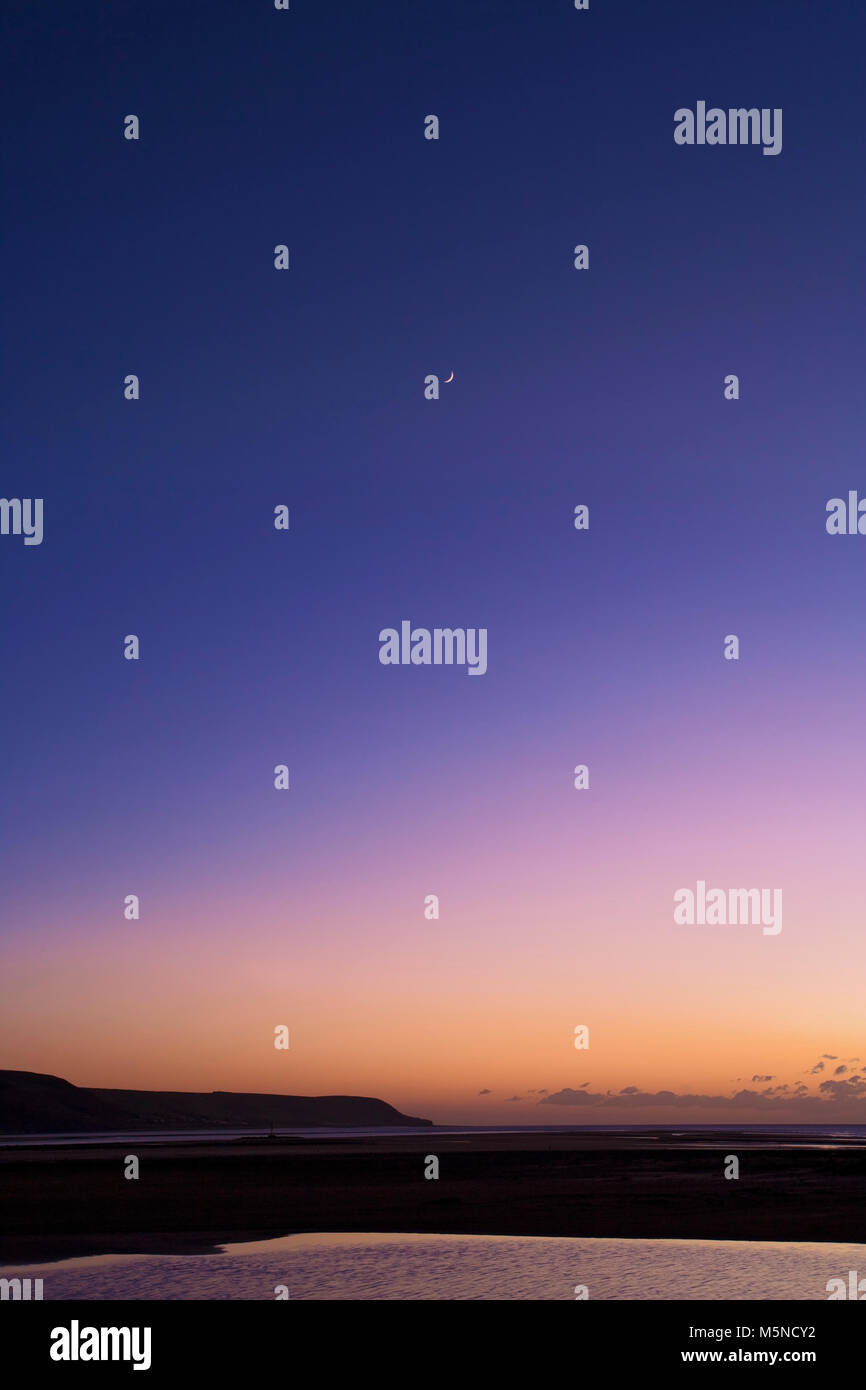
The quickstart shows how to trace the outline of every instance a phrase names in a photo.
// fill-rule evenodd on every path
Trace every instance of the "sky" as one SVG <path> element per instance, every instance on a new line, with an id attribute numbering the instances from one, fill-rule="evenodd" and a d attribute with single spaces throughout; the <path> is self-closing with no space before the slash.
<path id="1" fill-rule="evenodd" d="M 854 4 L 618 0 L 578 12 L 565 0 L 405 3 L 123 3 L 80 7 L 7 5 L 4 172 L 14 214 L 6 229 L 3 497 L 45 499 L 42 544 L 0 534 L 2 1064 L 92 1086 L 371 1095 L 443 1124 L 866 1121 L 864 790 L 863 536 L 826 533 L 827 500 L 865 490 L 861 66 L 866 14 Z M 676 145 L 674 111 L 698 104 L 783 110 L 783 150 Z M 380 663 L 380 631 L 417 626 L 487 629 L 487 671 Z M 783 926 L 675 924 L 674 893 L 697 886 L 782 890 Z M 140 400 L 123 398 L 127 373 L 140 376 Z M 123 659 L 126 635 L 139 636 L 140 659 Z M 124 139 L 126 115 L 139 116 L 140 139 Z M 575 245 L 589 247 L 589 269 L 574 269 Z"/>

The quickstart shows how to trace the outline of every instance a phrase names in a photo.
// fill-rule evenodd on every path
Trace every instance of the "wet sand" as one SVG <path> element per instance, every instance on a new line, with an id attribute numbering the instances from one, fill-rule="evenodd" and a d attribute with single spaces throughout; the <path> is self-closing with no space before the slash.
<path id="1" fill-rule="evenodd" d="M 0 1150 L 0 1261 L 7 1263 L 103 1253 L 206 1253 L 224 1242 L 258 1240 L 295 1232 L 379 1232 L 809 1241 L 866 1243 L 866 1148 L 858 1141 L 827 1148 L 827 1139 L 780 1142 L 764 1135 L 691 1133 L 681 1138 L 662 1131 L 642 1135 L 508 1134 L 392 1136 L 302 1140 L 256 1139 L 140 1145 L 140 1179 L 124 1179 L 124 1157 L 137 1149 L 129 1144 Z M 724 1179 L 726 1155 L 739 1156 L 740 1179 Z M 424 1179 L 426 1155 L 439 1157 L 439 1180 Z"/>

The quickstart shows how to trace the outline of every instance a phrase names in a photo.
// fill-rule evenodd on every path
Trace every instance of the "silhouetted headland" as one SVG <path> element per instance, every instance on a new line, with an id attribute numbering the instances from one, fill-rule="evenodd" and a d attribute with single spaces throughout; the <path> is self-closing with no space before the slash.
<path id="1" fill-rule="evenodd" d="M 330 1096 L 314 1097 L 271 1094 L 219 1092 L 204 1093 L 121 1090 L 79 1087 L 59 1077 L 38 1073 L 0 1070 L 0 1134 L 124 1133 L 152 1129 L 171 1131 L 250 1128 L 430 1126 L 433 1121 L 404 1115 L 381 1099 L 353 1096 Z"/>

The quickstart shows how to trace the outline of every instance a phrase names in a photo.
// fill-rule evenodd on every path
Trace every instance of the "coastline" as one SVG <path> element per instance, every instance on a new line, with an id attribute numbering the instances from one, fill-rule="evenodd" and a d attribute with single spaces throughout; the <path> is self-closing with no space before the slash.
<path id="1" fill-rule="evenodd" d="M 669 1131 L 637 1136 L 563 1133 L 445 1134 L 294 1140 L 149 1144 L 141 1147 L 139 1179 L 123 1179 L 124 1159 L 132 1150 L 120 1140 L 91 1146 L 0 1150 L 0 1264 L 18 1264 L 98 1254 L 204 1254 L 223 1244 L 260 1240 L 307 1232 L 405 1232 L 430 1234 L 866 1243 L 866 1209 L 861 1199 L 866 1172 L 866 1147 L 858 1141 L 829 1146 L 826 1138 L 781 1145 L 770 1136 L 705 1132 L 679 1140 Z M 424 1180 L 426 1155 L 439 1157 L 440 1179 Z M 724 1179 L 725 1159 L 739 1155 L 740 1178 Z"/>

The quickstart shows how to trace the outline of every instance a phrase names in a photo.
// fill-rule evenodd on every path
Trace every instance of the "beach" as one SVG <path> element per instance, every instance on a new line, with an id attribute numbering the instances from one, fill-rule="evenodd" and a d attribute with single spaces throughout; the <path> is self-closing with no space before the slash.
<path id="1" fill-rule="evenodd" d="M 834 1280 L 866 1267 L 866 1245 L 835 1243 L 648 1240 L 366 1233 L 299 1234 L 260 1242 L 228 1244 L 211 1253 L 100 1255 L 3 1270 L 9 1276 L 42 1280 L 42 1301 L 327 1300 L 543 1301 L 688 1300 L 828 1301 Z"/>
<path id="2" fill-rule="evenodd" d="M 11 1264 L 102 1254 L 206 1254 L 226 1242 L 247 1242 L 306 1232 L 400 1232 L 465 1235 L 633 1239 L 866 1243 L 866 1151 L 861 1141 L 830 1141 L 824 1134 L 791 1142 L 746 1132 L 672 1134 L 663 1130 L 639 1134 L 521 1133 L 440 1133 L 289 1138 L 141 1144 L 137 1150 L 123 1143 L 0 1149 L 0 1262 Z M 124 1179 L 125 1159 L 133 1152 L 139 1157 L 139 1178 Z M 439 1158 L 439 1179 L 423 1177 L 429 1155 Z M 724 1178 L 730 1155 L 739 1157 L 739 1179 Z"/>

